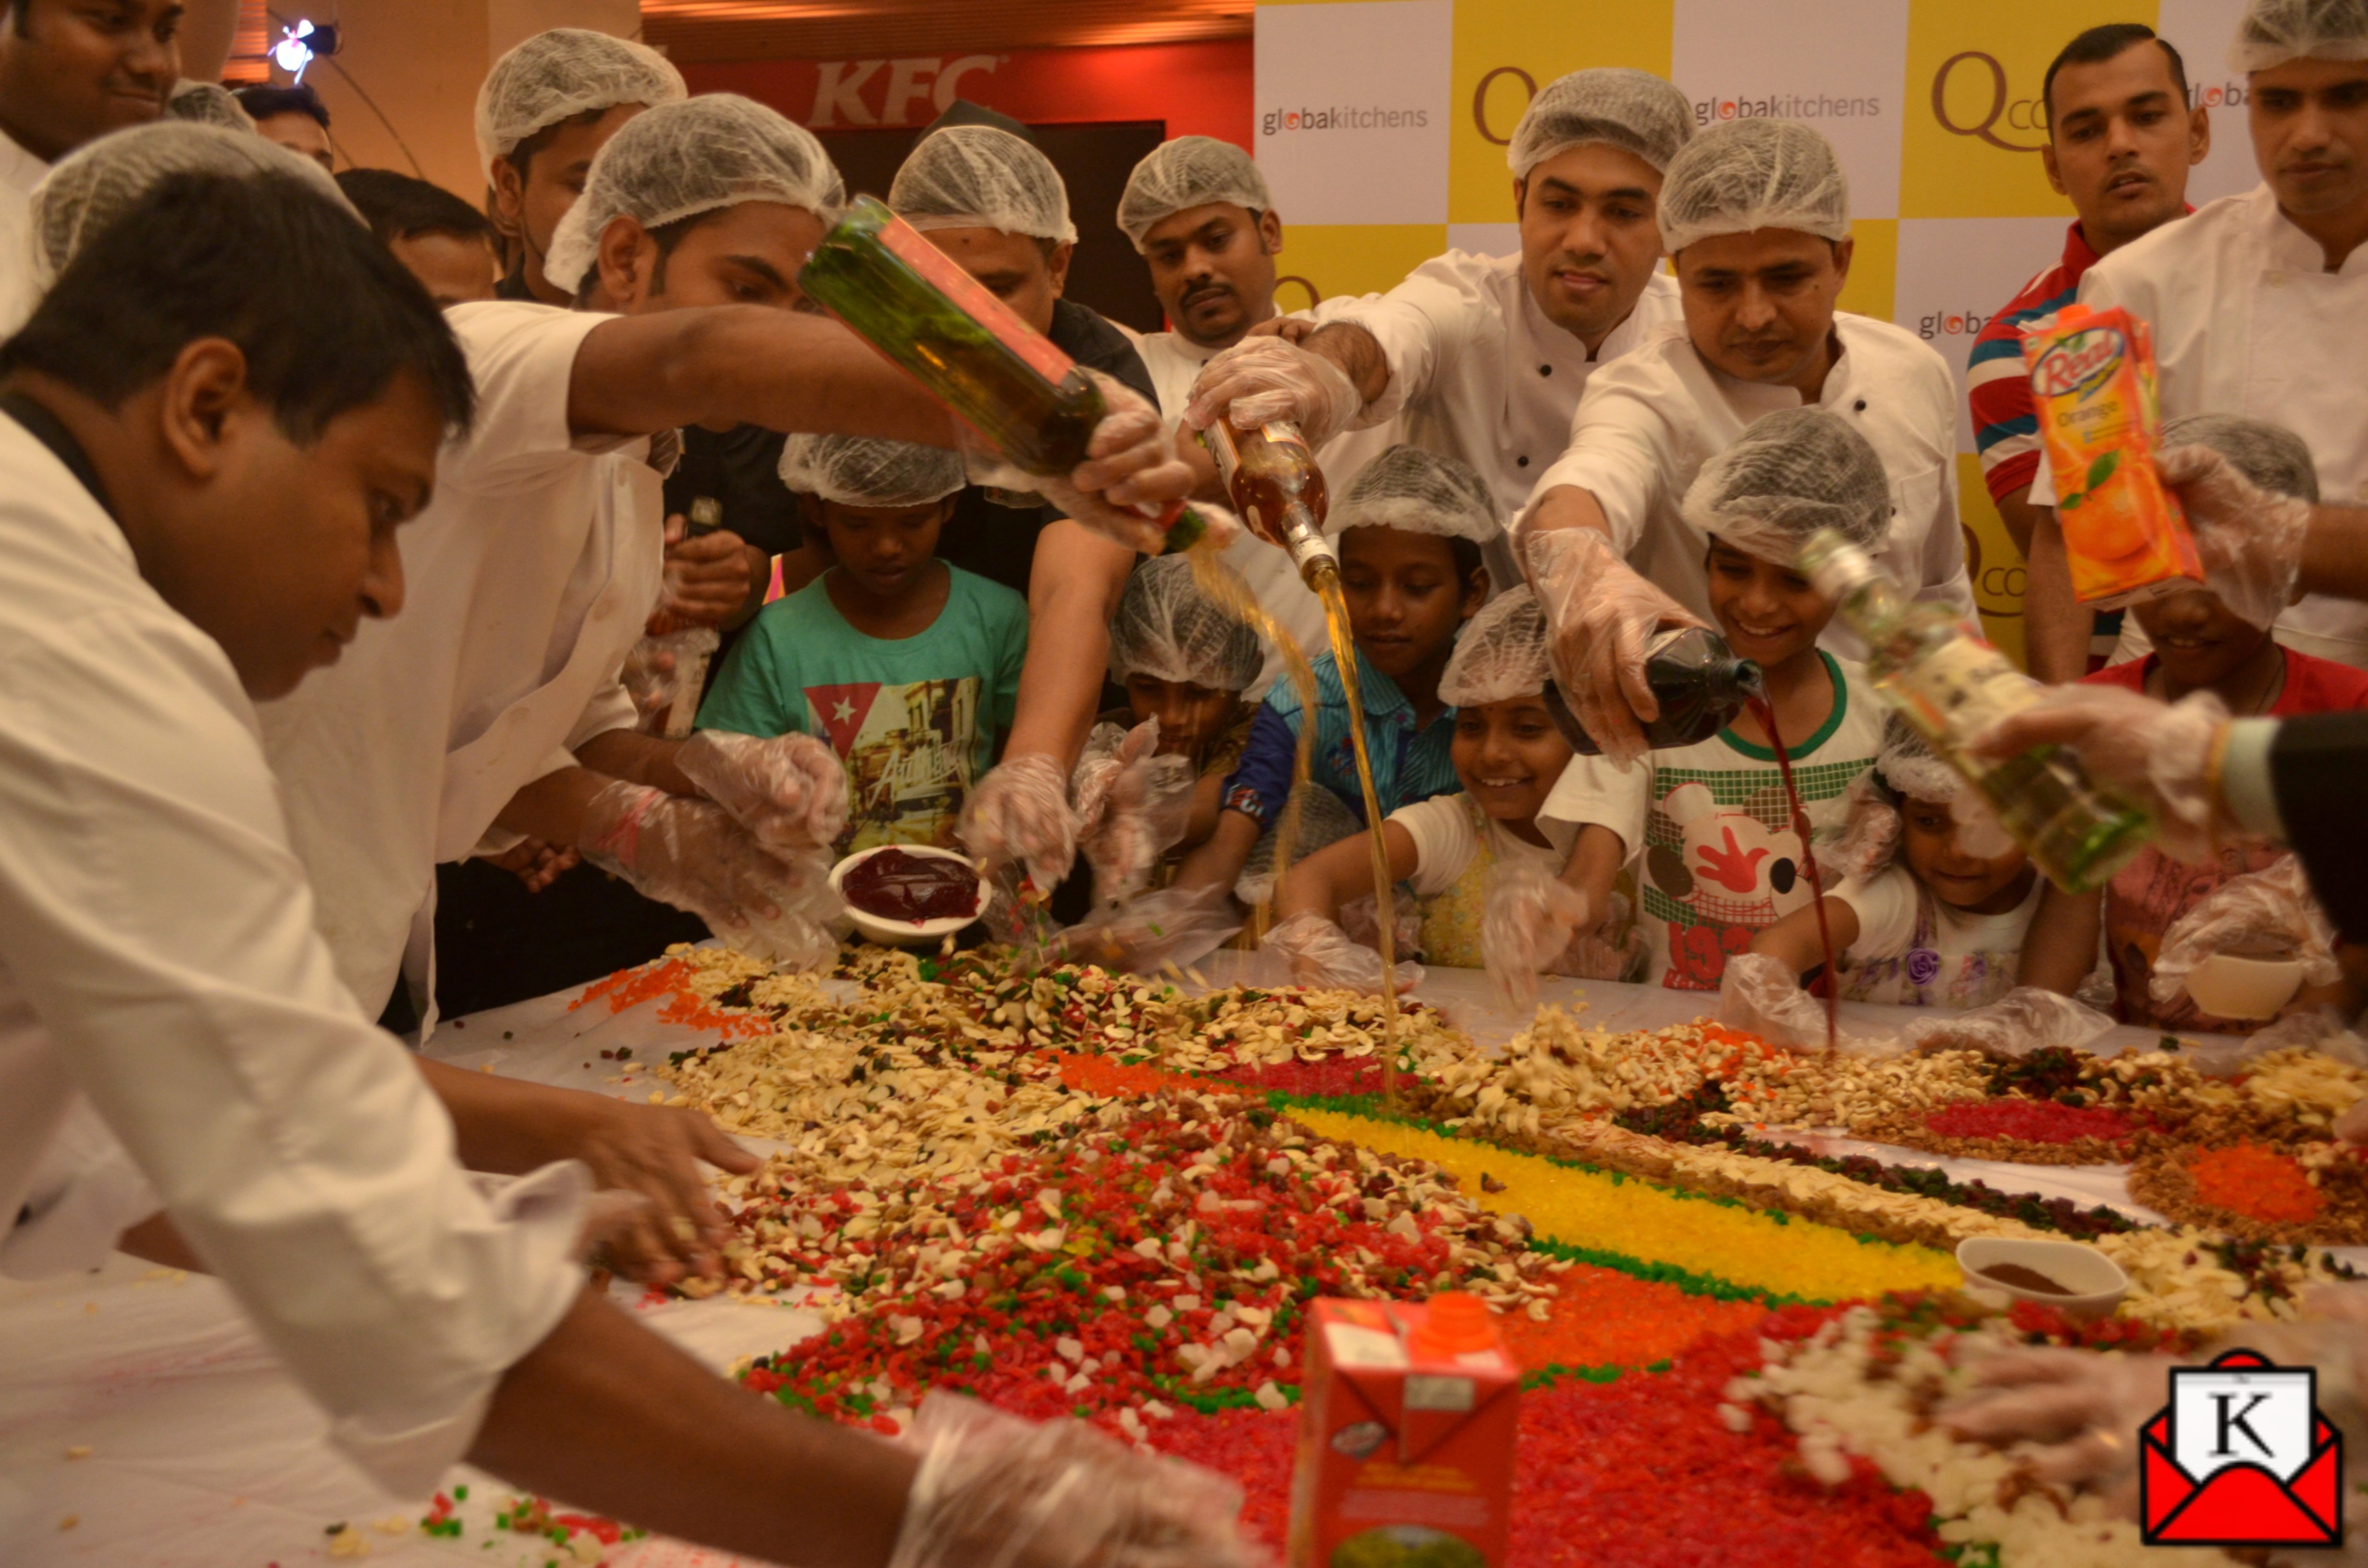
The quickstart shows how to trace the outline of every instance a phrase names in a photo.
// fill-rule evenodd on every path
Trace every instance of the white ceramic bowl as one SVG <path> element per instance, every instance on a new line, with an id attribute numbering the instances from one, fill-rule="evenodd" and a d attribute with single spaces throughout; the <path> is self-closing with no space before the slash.
<path id="1" fill-rule="evenodd" d="M 2196 966 L 2185 979 L 2190 996 L 2207 1013 L 2232 1019 L 2253 1020 L 2271 1018 L 2302 987 L 2305 967 L 2303 960 L 2246 958 L 2229 954 L 2215 954 Z"/>
<path id="2" fill-rule="evenodd" d="M 989 882 L 983 876 L 977 879 L 978 903 L 973 914 L 918 922 L 894 920 L 871 914 L 848 902 L 847 912 L 857 930 L 868 939 L 885 945 L 914 946 L 935 944 L 972 925 L 985 909 L 990 893 Z M 878 846 L 856 852 L 839 861 L 829 874 L 829 886 L 845 900 L 842 882 L 851 869 L 888 847 L 900 848 L 917 858 L 948 859 L 973 868 L 970 858 L 955 851 L 925 845 Z"/>
<path id="3" fill-rule="evenodd" d="M 2078 1243 L 1997 1237 L 1974 1237 L 1960 1243 L 1955 1255 L 1970 1292 L 1986 1291 L 2050 1306 L 2080 1315 L 2100 1315 L 2111 1312 L 2127 1292 L 2129 1282 L 2122 1268 L 2100 1250 Z M 2051 1294 L 1996 1279 L 1986 1271 L 1992 1266 L 2009 1263 L 2028 1268 L 2065 1288 L 2066 1294 Z"/>

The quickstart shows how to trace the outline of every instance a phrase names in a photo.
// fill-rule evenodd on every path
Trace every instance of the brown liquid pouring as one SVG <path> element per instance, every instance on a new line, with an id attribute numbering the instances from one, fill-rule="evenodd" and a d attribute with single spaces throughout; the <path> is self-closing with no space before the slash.
<path id="1" fill-rule="evenodd" d="M 1771 702 L 1763 697 L 1752 698 L 1747 705 L 1765 728 L 1770 751 L 1775 755 L 1793 827 L 1802 846 L 1803 869 L 1810 883 L 1822 953 L 1828 1050 L 1838 1045 L 1839 982 L 1827 914 L 1823 907 L 1824 894 L 1811 835 L 1811 827 L 1795 784 L 1788 752 L 1782 740 Z"/>
<path id="2" fill-rule="evenodd" d="M 1383 1070 L 1384 1096 L 1395 1093 L 1396 1001 L 1395 969 L 1395 895 L 1382 829 L 1383 822 L 1371 764 L 1358 669 L 1338 572 L 1327 565 L 1316 568 L 1313 582 L 1326 612 L 1328 634 L 1344 692 L 1372 853 L 1383 986 Z M 1304 731 L 1314 733 L 1312 709 Z"/>

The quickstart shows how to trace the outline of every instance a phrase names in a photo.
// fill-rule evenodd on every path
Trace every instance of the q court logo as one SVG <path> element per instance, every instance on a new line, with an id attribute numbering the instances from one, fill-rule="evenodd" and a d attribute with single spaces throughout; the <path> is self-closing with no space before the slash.
<path id="1" fill-rule="evenodd" d="M 2205 1368 L 2177 1368 L 2170 1372 L 2170 1402 L 2140 1428 L 2141 1537 L 2147 1546 L 2303 1547 L 2337 1546 L 2342 1541 L 2342 1435 L 2316 1409 L 2314 1369 L 2276 1367 L 2254 1352 L 2232 1349 Z"/>

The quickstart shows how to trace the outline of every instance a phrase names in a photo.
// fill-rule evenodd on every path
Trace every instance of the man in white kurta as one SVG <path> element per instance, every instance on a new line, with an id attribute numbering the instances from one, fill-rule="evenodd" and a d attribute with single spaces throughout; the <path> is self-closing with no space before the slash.
<path id="1" fill-rule="evenodd" d="M 2306 6 L 2257 4 L 2237 28 L 2231 67 L 2248 72 L 2248 120 L 2264 183 L 2242 195 L 2220 199 L 2111 254 L 2084 275 L 2078 300 L 2092 308 L 2122 307 L 2151 324 L 2164 419 L 2211 412 L 2264 419 L 2294 430 L 2310 449 L 2324 497 L 2338 504 L 2368 501 L 2368 10 L 2337 6 Z M 2368 668 L 2368 605 L 2314 594 L 2296 602 L 2275 624 L 2277 641 L 2306 653 Z M 2032 505 L 2054 505 L 2052 472 L 2044 463 L 2032 488 Z M 2123 649 L 2144 652 L 2125 625 Z"/>

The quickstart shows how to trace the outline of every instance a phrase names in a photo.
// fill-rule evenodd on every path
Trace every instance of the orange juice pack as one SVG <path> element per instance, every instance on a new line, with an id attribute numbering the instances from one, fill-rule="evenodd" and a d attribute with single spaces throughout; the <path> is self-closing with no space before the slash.
<path id="1" fill-rule="evenodd" d="M 1291 1568 L 1500 1568 L 1506 1559 L 1520 1372 L 1482 1301 L 1452 1292 L 1422 1303 L 1318 1299 L 1308 1314 L 1300 1439 L 1294 1471 L 1288 1559 Z"/>
<path id="2" fill-rule="evenodd" d="M 2067 553 L 2073 591 L 2081 603 L 2106 608 L 2150 598 L 2203 580 L 2203 570 L 2191 532 L 2175 496 L 2162 484 L 2152 461 L 2161 427 L 2149 328 L 2119 307 L 2098 312 L 2076 304 L 2023 331 L 2021 346 L 2056 494 L 2055 511 Z"/>

